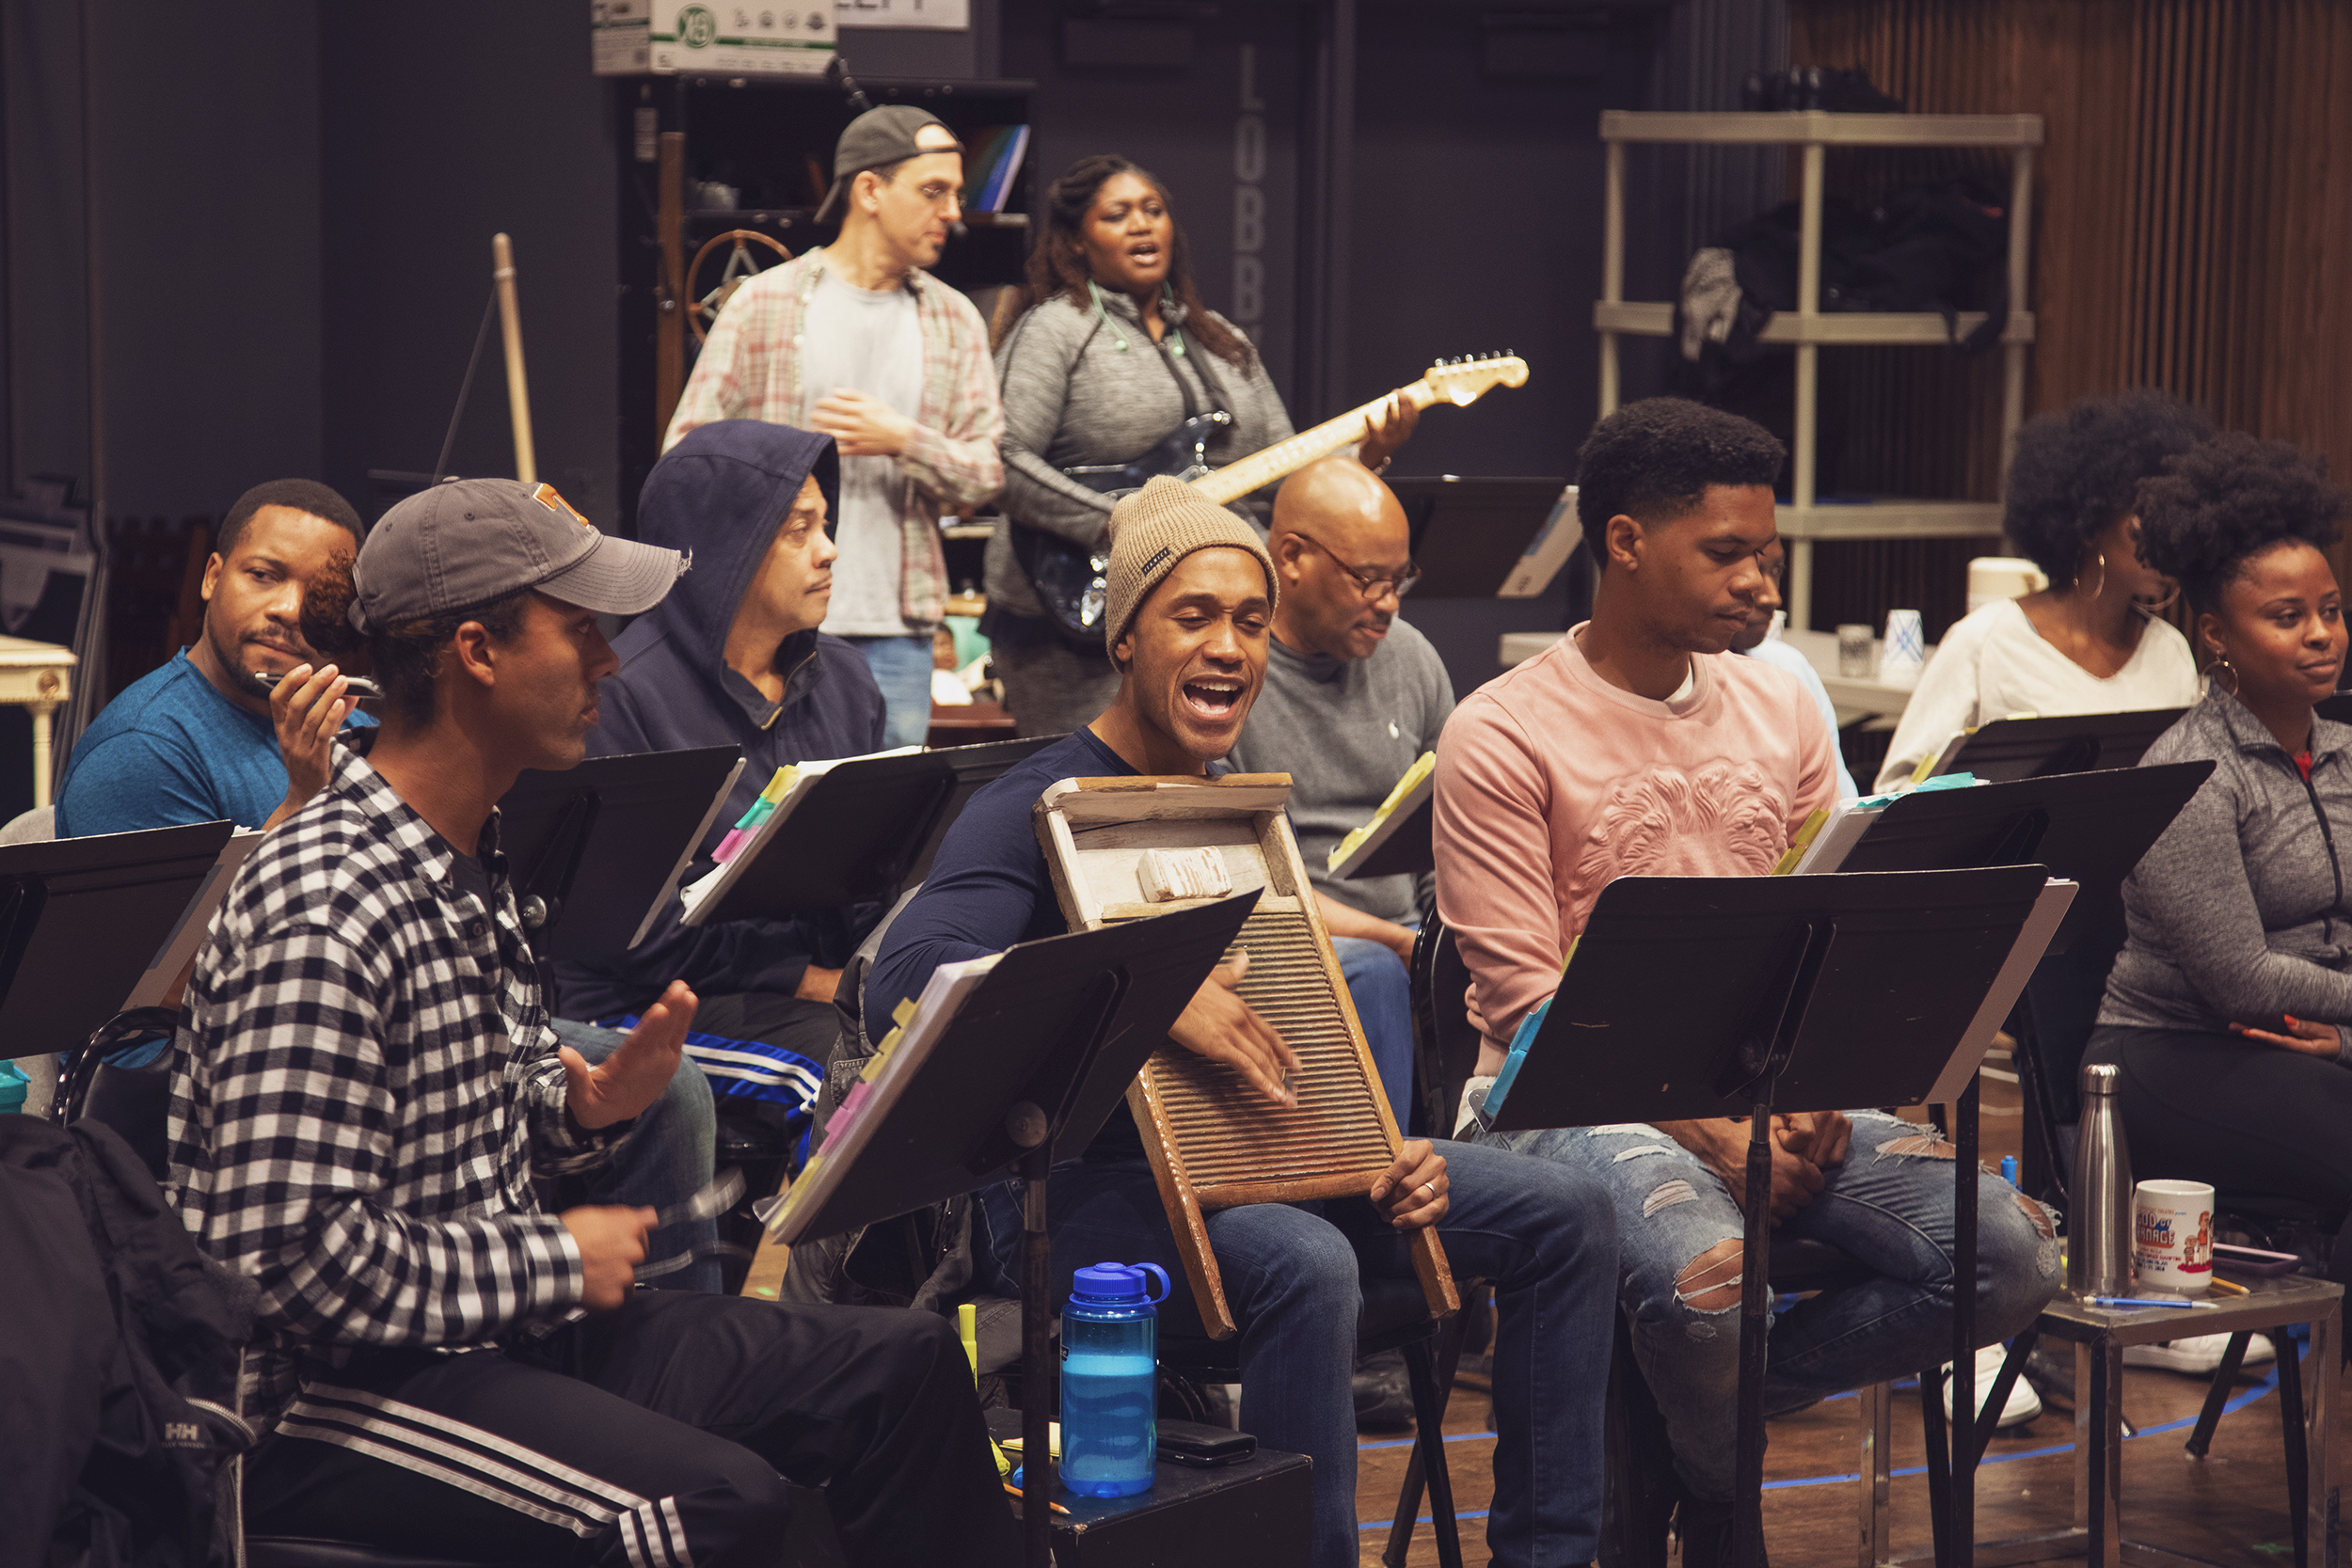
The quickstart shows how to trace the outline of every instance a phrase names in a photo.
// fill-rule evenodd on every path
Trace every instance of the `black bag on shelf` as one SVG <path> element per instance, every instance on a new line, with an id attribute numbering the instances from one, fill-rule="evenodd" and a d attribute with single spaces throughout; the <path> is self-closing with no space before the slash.
<path id="1" fill-rule="evenodd" d="M 1904 113 L 1904 102 L 1881 91 L 1870 83 L 1867 70 L 1809 66 L 1771 72 L 1752 72 L 1743 83 L 1741 108 L 1751 111 L 1820 110 L 1854 113 Z"/>

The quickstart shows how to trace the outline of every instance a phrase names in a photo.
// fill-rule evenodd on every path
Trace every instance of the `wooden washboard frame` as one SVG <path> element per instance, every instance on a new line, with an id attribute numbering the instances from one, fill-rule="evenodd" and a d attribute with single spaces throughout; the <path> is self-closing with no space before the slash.
<path id="1" fill-rule="evenodd" d="M 1218 847 L 1236 892 L 1262 891 L 1236 943 L 1252 956 L 1240 993 L 1273 1023 L 1301 1060 L 1297 1109 L 1285 1110 L 1243 1086 L 1234 1069 L 1168 1044 L 1154 1053 L 1127 1092 L 1203 1324 L 1219 1340 L 1237 1332 L 1205 1229 L 1204 1212 L 1248 1204 L 1364 1196 L 1403 1145 L 1286 817 L 1289 774 L 1258 774 L 1216 779 L 1153 776 L 1062 780 L 1046 789 L 1034 809 L 1036 828 L 1064 915 L 1072 930 L 1089 929 L 1187 908 L 1193 901 L 1144 903 L 1136 865 L 1147 847 Z M 1452 1275 L 1435 1227 L 1413 1232 L 1410 1252 L 1434 1317 L 1459 1309 Z"/>

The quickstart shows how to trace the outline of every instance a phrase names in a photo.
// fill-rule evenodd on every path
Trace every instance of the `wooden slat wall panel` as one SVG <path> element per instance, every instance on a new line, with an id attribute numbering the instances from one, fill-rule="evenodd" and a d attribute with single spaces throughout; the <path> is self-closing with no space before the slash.
<path id="1" fill-rule="evenodd" d="M 1919 112 L 2034 112 L 2045 117 L 2048 139 L 2041 159 L 2033 305 L 2040 320 L 2028 387 L 2028 411 L 2063 406 L 2076 398 L 2137 386 L 2162 387 L 2208 407 L 2224 425 L 2294 442 L 2327 457 L 2338 477 L 2352 480 L 2352 432 L 2341 382 L 2352 358 L 2352 7 L 2340 0 L 1790 0 L 1792 61 L 1861 67 Z M 1867 459 L 1855 476 L 1946 474 L 1956 430 L 1966 430 L 1964 470 L 1944 493 L 1983 496 L 1999 453 L 1976 382 L 1991 369 L 1896 361 L 1873 350 L 1882 364 L 1844 372 L 1850 444 Z M 1890 546 L 1851 546 L 1854 562 Z M 2344 578 L 2352 551 L 2339 548 L 2336 570 Z"/>

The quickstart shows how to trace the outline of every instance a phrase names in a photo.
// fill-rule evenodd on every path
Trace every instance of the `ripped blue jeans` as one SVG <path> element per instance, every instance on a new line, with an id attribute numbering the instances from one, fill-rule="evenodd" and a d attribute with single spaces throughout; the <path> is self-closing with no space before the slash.
<path id="1" fill-rule="evenodd" d="M 1734 1495 L 1742 1212 L 1708 1164 L 1648 1124 L 1475 1134 L 1476 1141 L 1565 1164 L 1601 1181 L 1614 1199 L 1620 1242 L 1620 1300 L 1642 1371 L 1663 1415 L 1682 1483 L 1698 1499 L 1727 1502 Z M 1765 1395 L 1767 1415 L 1788 1414 L 1843 1390 L 1938 1367 L 1950 1358 L 1954 1185 L 1950 1148 L 1929 1129 L 1877 1111 L 1853 1111 L 1851 1148 L 1843 1164 L 1824 1172 L 1825 1189 L 1774 1233 L 1828 1242 L 1877 1273 L 1862 1284 L 1817 1294 L 1772 1319 Z M 1980 1344 L 2009 1338 L 2028 1326 L 2063 1281 L 2049 1212 L 1991 1173 L 1979 1174 L 1977 1335 Z M 1484 1085 L 1474 1080 L 1468 1101 L 1482 1107 Z"/>

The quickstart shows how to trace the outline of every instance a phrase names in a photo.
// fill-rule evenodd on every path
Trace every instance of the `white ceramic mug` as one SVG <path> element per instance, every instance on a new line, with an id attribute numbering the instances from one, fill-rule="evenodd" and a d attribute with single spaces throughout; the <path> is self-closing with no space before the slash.
<path id="1" fill-rule="evenodd" d="M 2133 1256 L 2135 1275 L 2141 1286 L 2191 1295 L 2206 1293 L 2212 1282 L 2212 1235 L 2215 1190 L 2210 1184 L 2184 1180 L 2150 1180 L 2138 1181 L 2136 1191 Z"/>

